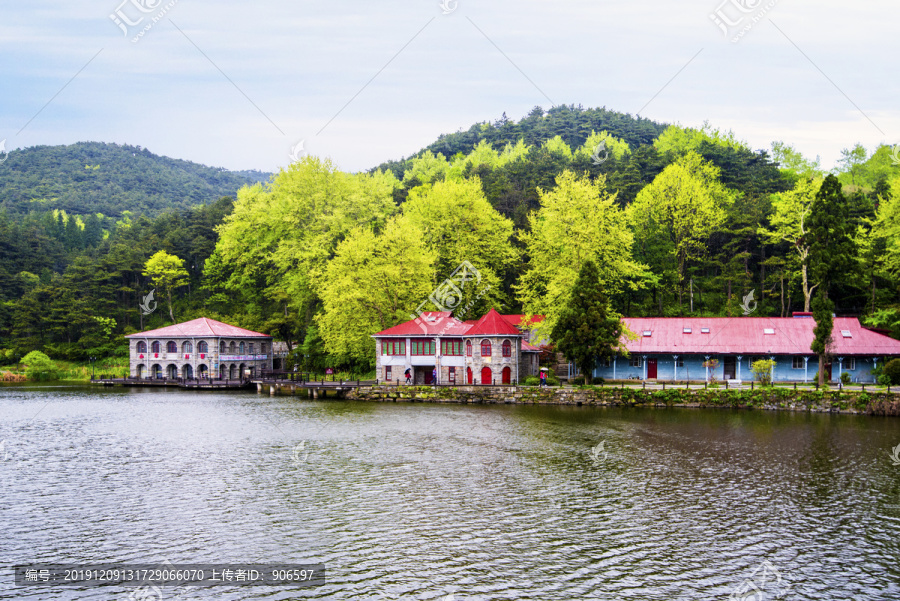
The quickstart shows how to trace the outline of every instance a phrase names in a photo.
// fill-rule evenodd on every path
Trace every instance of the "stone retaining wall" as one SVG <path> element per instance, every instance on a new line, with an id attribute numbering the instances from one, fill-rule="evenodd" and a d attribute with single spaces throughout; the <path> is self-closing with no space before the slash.
<path id="1" fill-rule="evenodd" d="M 342 396 L 349 400 L 384 402 L 432 402 L 510 404 L 533 404 L 591 406 L 664 406 L 754 408 L 783 410 L 852 413 L 866 413 L 876 415 L 900 415 L 900 394 L 879 392 L 831 391 L 794 390 L 778 388 L 758 388 L 754 390 L 693 389 L 646 390 L 635 388 L 588 387 L 537 387 L 469 386 L 447 387 L 413 386 L 369 386 L 346 390 Z"/>

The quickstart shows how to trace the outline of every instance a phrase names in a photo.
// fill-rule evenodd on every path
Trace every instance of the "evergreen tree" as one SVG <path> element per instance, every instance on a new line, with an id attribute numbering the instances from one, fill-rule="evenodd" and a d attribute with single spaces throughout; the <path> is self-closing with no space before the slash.
<path id="1" fill-rule="evenodd" d="M 600 280 L 600 275 L 594 262 L 591 259 L 584 261 L 567 303 L 563 306 L 562 311 L 552 331 L 551 336 L 560 351 L 577 365 L 585 377 L 585 382 L 590 383 L 591 373 L 596 361 L 613 357 L 620 350 L 620 338 L 623 332 L 622 324 L 619 316 L 610 310 L 608 297 Z"/>

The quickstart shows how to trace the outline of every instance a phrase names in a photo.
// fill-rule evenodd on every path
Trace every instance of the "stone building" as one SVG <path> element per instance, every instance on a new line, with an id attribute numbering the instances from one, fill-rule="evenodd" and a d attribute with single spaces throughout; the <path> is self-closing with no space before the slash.
<path id="1" fill-rule="evenodd" d="M 272 370 L 273 337 L 203 317 L 154 330 L 128 335 L 130 355 L 130 377 L 145 379 L 193 379 L 197 378 L 240 379 L 259 375 L 262 370 Z"/>
<path id="2" fill-rule="evenodd" d="M 428 385 L 433 383 L 433 373 L 437 375 L 437 384 L 516 384 L 529 375 L 537 375 L 540 350 L 526 342 L 526 334 L 511 322 L 521 323 L 521 316 L 504 316 L 493 309 L 475 322 L 461 322 L 449 312 L 424 312 L 417 318 L 375 334 L 376 344 L 376 373 L 379 381 L 405 381 L 404 373 L 407 369 L 411 371 L 414 383 Z"/>

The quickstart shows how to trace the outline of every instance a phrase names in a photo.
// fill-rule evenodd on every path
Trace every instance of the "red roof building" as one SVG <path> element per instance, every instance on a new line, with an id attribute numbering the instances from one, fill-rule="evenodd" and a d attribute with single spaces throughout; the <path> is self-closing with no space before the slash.
<path id="1" fill-rule="evenodd" d="M 379 381 L 408 381 L 417 384 L 430 384 L 434 381 L 453 384 L 516 384 L 521 378 L 538 374 L 539 349 L 529 344 L 527 333 L 515 326 L 522 323 L 522 316 L 502 315 L 493 309 L 478 320 L 460 321 L 449 312 L 422 312 L 417 318 L 375 334 L 376 344 L 376 364 Z"/>
<path id="2" fill-rule="evenodd" d="M 126 336 L 129 341 L 130 353 L 130 376 L 134 378 L 171 379 L 202 379 L 213 378 L 237 380 L 256 376 L 263 370 L 271 370 L 273 363 L 273 340 L 271 336 L 207 318 L 202 317 L 194 320 Z"/>

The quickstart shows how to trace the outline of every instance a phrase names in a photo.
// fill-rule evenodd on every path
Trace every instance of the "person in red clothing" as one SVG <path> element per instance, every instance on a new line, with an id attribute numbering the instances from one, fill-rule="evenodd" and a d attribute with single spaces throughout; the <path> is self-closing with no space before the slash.
<path id="1" fill-rule="evenodd" d="M 542 370 L 541 372 L 540 370 L 540 386 L 542 387 L 546 386 L 546 378 L 547 372 Z"/>

